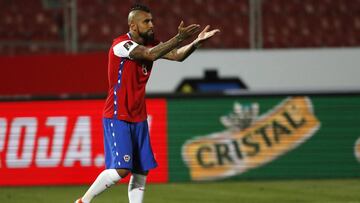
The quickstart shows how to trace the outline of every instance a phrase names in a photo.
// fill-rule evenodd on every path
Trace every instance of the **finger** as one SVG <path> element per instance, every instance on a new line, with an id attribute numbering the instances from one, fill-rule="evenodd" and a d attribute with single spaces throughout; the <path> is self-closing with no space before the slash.
<path id="1" fill-rule="evenodd" d="M 181 21 L 179 26 L 177 27 L 179 28 L 183 28 L 184 23 L 185 22 Z"/>
<path id="2" fill-rule="evenodd" d="M 185 28 L 185 30 L 189 30 L 194 28 L 198 28 L 201 26 L 197 24 L 192 24 L 188 26 Z"/>
<path id="3" fill-rule="evenodd" d="M 216 33 L 220 32 L 220 29 L 216 29 L 214 30 L 210 31 Z"/>
<path id="4" fill-rule="evenodd" d="M 214 29 L 216 30 L 212 30 L 208 32 L 207 33 L 207 34 L 212 36 L 213 35 L 214 35 L 219 32 L 221 31 L 218 29 Z"/>
<path id="5" fill-rule="evenodd" d="M 210 25 L 208 25 L 203 29 L 202 33 L 208 32 L 209 28 L 210 30 Z"/>
<path id="6" fill-rule="evenodd" d="M 218 30 L 213 30 L 207 33 L 208 34 L 208 38 L 213 36 L 217 33 L 221 31 L 217 29 Z"/>
<path id="7" fill-rule="evenodd" d="M 200 28 L 200 26 L 198 25 L 196 25 L 191 27 L 190 26 L 189 30 L 199 30 Z"/>
<path id="8" fill-rule="evenodd" d="M 217 30 L 213 30 L 208 32 L 207 31 L 203 39 L 204 41 L 212 37 L 217 33 L 221 31 L 219 29 L 215 29 Z"/>
<path id="9" fill-rule="evenodd" d="M 215 35 L 217 33 L 221 32 L 220 31 L 219 29 L 216 29 L 209 32 L 213 35 Z"/>
<path id="10" fill-rule="evenodd" d="M 197 27 L 192 27 L 184 31 L 190 35 L 194 35 L 194 34 L 199 32 L 199 28 Z"/>
<path id="11" fill-rule="evenodd" d="M 199 32 L 200 28 L 199 30 L 199 27 L 193 27 L 189 29 L 188 32 L 189 33 L 193 34 Z"/>

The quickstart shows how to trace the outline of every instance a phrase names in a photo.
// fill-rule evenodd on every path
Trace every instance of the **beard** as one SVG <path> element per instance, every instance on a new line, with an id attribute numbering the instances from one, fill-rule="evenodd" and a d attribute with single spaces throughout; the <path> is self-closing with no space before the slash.
<path id="1" fill-rule="evenodd" d="M 140 37 L 141 37 L 143 38 L 145 42 L 150 42 L 154 41 L 155 37 L 155 35 L 153 31 L 151 30 L 149 30 L 145 32 L 141 32 L 139 33 Z"/>

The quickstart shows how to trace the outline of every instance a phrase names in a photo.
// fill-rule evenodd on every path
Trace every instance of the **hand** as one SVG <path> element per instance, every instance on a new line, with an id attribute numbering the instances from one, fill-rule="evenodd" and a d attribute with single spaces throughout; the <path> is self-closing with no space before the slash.
<path id="1" fill-rule="evenodd" d="M 198 46 L 205 41 L 212 37 L 217 33 L 221 31 L 218 29 L 216 29 L 209 31 L 210 27 L 208 24 L 199 34 L 197 38 L 194 42 L 195 45 Z"/>
<path id="2" fill-rule="evenodd" d="M 192 24 L 186 27 L 184 27 L 184 23 L 182 20 L 180 24 L 178 27 L 178 33 L 177 38 L 182 41 L 183 40 L 184 40 L 190 37 L 199 31 L 200 25 L 196 24 Z"/>

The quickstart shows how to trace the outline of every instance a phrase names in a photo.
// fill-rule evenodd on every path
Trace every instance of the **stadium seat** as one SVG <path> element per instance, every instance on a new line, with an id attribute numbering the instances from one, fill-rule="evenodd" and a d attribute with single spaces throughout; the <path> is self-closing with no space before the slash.
<path id="1" fill-rule="evenodd" d="M 264 48 L 292 48 L 360 46 L 360 0 L 263 0 L 261 9 L 262 15 L 262 35 Z M 164 41 L 175 35 L 180 21 L 184 20 L 185 24 L 196 23 L 203 25 L 209 24 L 222 30 L 221 37 L 213 39 L 203 46 L 203 48 L 250 48 L 249 25 L 249 17 L 250 13 L 249 0 L 224 0 L 220 3 L 216 0 L 173 0 L 170 5 L 169 0 L 147 1 L 152 10 L 154 18 L 156 36 L 160 41 Z M 37 53 L 59 51 L 59 48 L 53 48 L 52 44 L 64 44 L 64 31 L 63 12 L 61 8 L 45 8 L 42 0 L 24 1 L 18 1 L 0 0 L 0 54 L 14 54 L 18 52 L 25 53 L 25 48 L 29 42 L 41 44 L 28 49 L 29 53 Z M 77 0 L 78 39 L 80 51 L 104 50 L 115 37 L 128 31 L 127 19 L 128 9 L 134 1 L 130 0 Z M 22 42 L 27 42 L 17 48 Z"/>
<path id="2" fill-rule="evenodd" d="M 265 48 L 295 48 L 318 47 L 332 47 L 355 46 L 359 46 L 358 41 L 359 31 L 360 21 L 355 20 L 360 18 L 360 0 L 349 0 L 345 1 L 339 0 L 290 0 L 286 1 L 278 0 L 264 0 L 262 6 L 263 33 L 264 45 Z"/>

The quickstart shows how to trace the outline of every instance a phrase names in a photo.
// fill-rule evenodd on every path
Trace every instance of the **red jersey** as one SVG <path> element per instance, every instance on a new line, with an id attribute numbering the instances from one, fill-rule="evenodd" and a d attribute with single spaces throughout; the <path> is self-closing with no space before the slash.
<path id="1" fill-rule="evenodd" d="M 153 62 L 151 61 L 136 61 L 130 58 L 129 54 L 138 44 L 132 40 L 129 33 L 115 39 L 109 51 L 108 58 L 108 72 L 109 88 L 104 110 L 103 116 L 107 118 L 116 118 L 120 120 L 124 120 L 130 122 L 139 122 L 147 119 L 147 114 L 145 100 L 145 87 L 151 73 Z M 151 46 L 155 46 L 154 42 Z"/>

